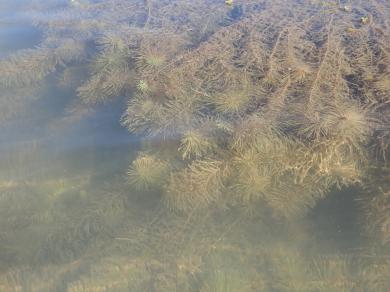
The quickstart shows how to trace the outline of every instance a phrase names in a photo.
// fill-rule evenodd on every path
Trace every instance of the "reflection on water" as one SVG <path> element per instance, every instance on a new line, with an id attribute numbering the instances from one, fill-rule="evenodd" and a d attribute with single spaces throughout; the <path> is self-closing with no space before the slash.
<path id="1" fill-rule="evenodd" d="M 349 1 L 281 0 L 226 1 L 212 0 L 108 0 L 40 1 L 36 0 L 0 1 L 0 291 L 229 291 L 388 291 L 390 286 L 390 170 L 388 166 L 390 133 L 390 29 L 388 21 L 390 4 L 382 0 Z"/>

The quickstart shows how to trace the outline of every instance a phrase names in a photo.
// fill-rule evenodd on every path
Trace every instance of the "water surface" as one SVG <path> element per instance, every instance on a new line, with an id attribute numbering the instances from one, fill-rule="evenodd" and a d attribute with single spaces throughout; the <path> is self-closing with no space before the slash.
<path id="1" fill-rule="evenodd" d="M 390 132 L 389 62 L 390 6 L 386 1 L 373 0 L 363 1 L 256 0 L 250 1 L 188 0 L 80 0 L 70 1 L 0 0 L 0 291 L 219 291 L 388 291 L 390 287 L 389 232 L 390 171 L 388 167 Z"/>

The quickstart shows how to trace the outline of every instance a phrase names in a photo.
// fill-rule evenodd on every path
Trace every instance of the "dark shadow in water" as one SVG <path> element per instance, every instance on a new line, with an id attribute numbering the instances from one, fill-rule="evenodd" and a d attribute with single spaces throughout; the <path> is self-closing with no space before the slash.
<path id="1" fill-rule="evenodd" d="M 338 190 L 334 190 L 312 210 L 308 216 L 308 220 L 312 222 L 313 232 L 321 245 L 326 249 L 334 250 L 335 249 L 344 252 L 348 252 L 353 251 L 353 249 L 361 247 L 364 241 L 357 223 L 360 219 L 358 216 L 359 213 L 358 206 L 356 199 L 360 189 L 354 187 Z"/>

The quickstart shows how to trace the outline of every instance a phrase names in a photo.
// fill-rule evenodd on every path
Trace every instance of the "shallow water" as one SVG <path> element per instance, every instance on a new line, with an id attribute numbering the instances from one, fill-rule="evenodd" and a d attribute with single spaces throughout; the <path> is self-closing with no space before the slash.
<path id="1" fill-rule="evenodd" d="M 390 97 L 387 90 L 390 71 L 390 25 L 390 5 L 384 1 L 312 1 L 275 0 L 232 1 L 142 0 L 80 0 L 70 1 L 0 0 L 0 291 L 230 291 L 388 291 L 390 267 L 390 171 L 388 167 L 390 134 Z"/>

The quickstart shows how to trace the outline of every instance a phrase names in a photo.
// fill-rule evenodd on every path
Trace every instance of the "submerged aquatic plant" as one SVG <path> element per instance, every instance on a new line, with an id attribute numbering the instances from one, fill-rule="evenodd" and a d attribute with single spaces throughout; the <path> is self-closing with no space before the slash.
<path id="1" fill-rule="evenodd" d="M 379 185 L 376 186 L 374 185 L 369 189 L 371 192 L 368 197 L 362 197 L 361 200 L 364 204 L 361 206 L 364 211 L 364 218 L 366 221 L 366 227 L 365 225 L 366 232 L 374 238 L 379 240 L 382 245 L 387 246 L 390 244 L 390 217 L 389 213 L 390 203 L 390 192 L 387 185 L 383 186 Z"/>
<path id="2" fill-rule="evenodd" d="M 183 159 L 196 158 L 200 158 L 205 155 L 211 153 L 218 147 L 213 139 L 204 135 L 200 132 L 196 130 L 191 130 L 184 133 L 182 138 L 180 144 L 179 150 L 182 154 Z"/>
<path id="3" fill-rule="evenodd" d="M 137 88 L 141 93 L 145 93 L 149 90 L 149 86 L 147 82 L 148 81 L 141 79 L 143 80 L 139 80 L 137 84 Z"/>
<path id="4" fill-rule="evenodd" d="M 139 56 L 137 57 L 136 62 L 137 69 L 141 71 L 147 71 L 151 72 L 155 70 L 157 70 L 163 66 L 167 59 L 167 57 L 164 52 L 160 49 L 155 47 L 151 47 L 149 48 L 141 48 L 142 51 L 141 51 Z"/>
<path id="5" fill-rule="evenodd" d="M 0 279 L 6 274 L 6 290 L 24 289 L 59 290 L 64 281 L 69 291 L 100 290 L 167 291 L 386 291 L 389 265 L 385 257 L 379 260 L 360 251 L 362 241 L 350 243 L 356 250 L 356 268 L 354 257 L 339 255 L 340 250 L 327 245 L 331 238 L 316 243 L 313 234 L 294 233 L 310 221 L 314 233 L 323 234 L 315 222 L 307 217 L 320 201 L 326 202 L 329 193 L 353 186 L 366 191 L 359 210 L 353 210 L 366 226 L 367 244 L 381 256 L 387 252 L 389 241 L 389 194 L 387 170 L 389 142 L 389 100 L 390 49 L 389 2 L 376 0 L 356 1 L 347 10 L 341 1 L 285 0 L 231 1 L 228 8 L 223 2 L 211 0 L 111 0 L 107 1 L 59 1 L 51 5 L 49 18 L 34 12 L 34 23 L 43 31 L 41 43 L 35 48 L 23 50 L 0 60 L 0 126 L 16 117 L 20 121 L 29 120 L 25 114 L 43 93 L 46 82 L 60 79 L 61 88 L 73 95 L 69 99 L 60 96 L 61 104 L 49 121 L 64 126 L 70 111 L 72 117 L 98 113 L 98 103 L 128 99 L 121 123 L 137 138 L 138 155 L 128 168 L 125 182 L 96 167 L 96 174 L 85 184 L 59 179 L 57 183 L 20 181 L 6 178 L 0 185 L 0 258 L 2 263 Z M 20 267 L 27 265 L 43 266 L 56 263 L 46 288 L 43 274 Z M 221 249 L 234 258 L 227 266 L 209 260 Z M 288 249 L 275 251 L 274 243 L 285 239 L 306 252 Z M 27 1 L 35 8 L 47 8 L 41 1 Z M 156 194 L 140 200 L 136 194 L 145 192 Z M 19 159 L 10 168 L 24 166 L 25 160 Z M 330 255 L 310 258 L 311 253 L 320 254 L 326 250 Z M 5 271 L 12 265 L 24 273 Z M 238 263 L 246 268 L 239 272 L 232 267 Z"/>
<path id="6" fill-rule="evenodd" d="M 173 173 L 165 190 L 164 199 L 165 203 L 170 209 L 179 211 L 188 212 L 194 210 L 206 208 L 216 202 L 222 194 L 224 186 L 223 180 L 226 173 L 222 162 L 208 159 L 210 160 L 196 160 L 191 163 L 189 167 L 178 173 Z"/>
<path id="7" fill-rule="evenodd" d="M 129 183 L 139 190 L 149 190 L 154 188 L 163 186 L 168 175 L 169 169 L 169 165 L 156 157 L 152 155 L 144 154 L 140 154 L 133 162 L 127 173 L 128 177 Z"/>

